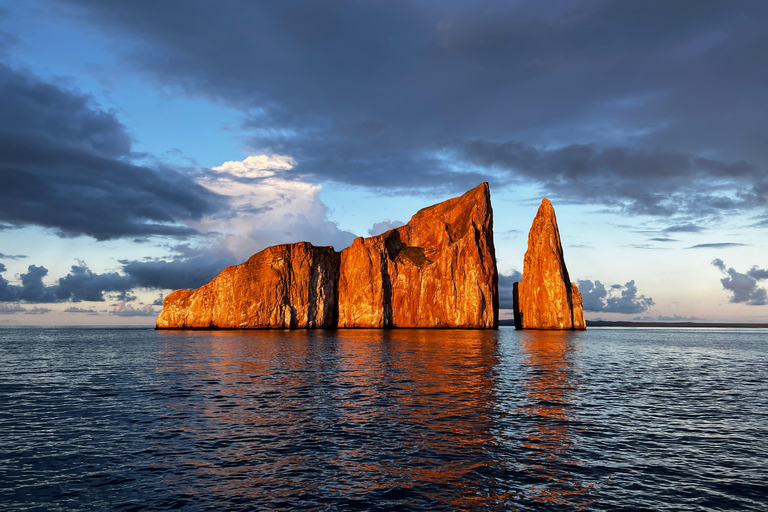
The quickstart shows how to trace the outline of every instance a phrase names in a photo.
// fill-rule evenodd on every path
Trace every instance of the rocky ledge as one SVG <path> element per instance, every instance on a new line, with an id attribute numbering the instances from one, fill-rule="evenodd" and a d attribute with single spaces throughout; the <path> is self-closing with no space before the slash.
<path id="1" fill-rule="evenodd" d="M 493 240 L 492 211 L 488 184 L 484 183 L 460 196 L 421 210 L 406 225 L 373 237 L 356 239 L 351 246 L 338 253 L 331 247 L 317 247 L 305 242 L 270 247 L 253 256 L 243 264 L 227 268 L 209 283 L 195 290 L 177 290 L 167 296 L 157 322 L 157 329 L 213 329 L 300 328 L 498 328 L 498 278 Z"/>

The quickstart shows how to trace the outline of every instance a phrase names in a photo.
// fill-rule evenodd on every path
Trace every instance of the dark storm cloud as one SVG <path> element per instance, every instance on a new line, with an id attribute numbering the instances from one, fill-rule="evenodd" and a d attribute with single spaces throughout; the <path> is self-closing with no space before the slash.
<path id="1" fill-rule="evenodd" d="M 12 34 L 5 31 L 0 26 L 0 56 L 2 56 L 6 53 L 8 48 L 18 42 L 18 37 Z M 0 24 L 4 23 L 11 11 L 6 7 L 0 7 Z"/>
<path id="2" fill-rule="evenodd" d="M 12 285 L 2 275 L 6 270 L 5 264 L 0 263 L 0 302 L 53 303 L 58 302 L 105 301 L 108 297 L 123 302 L 127 302 L 137 299 L 131 292 L 137 288 L 154 289 L 165 289 L 196 288 L 205 284 L 227 266 L 237 263 L 233 258 L 223 258 L 215 260 L 208 255 L 196 253 L 188 257 L 180 256 L 172 260 L 122 261 L 124 274 L 115 272 L 95 273 L 83 262 L 71 266 L 69 273 L 52 285 L 45 285 L 43 280 L 48 274 L 48 270 L 42 266 L 30 265 L 27 272 L 19 276 L 21 285 Z"/>
<path id="3" fill-rule="evenodd" d="M 75 302 L 86 301 L 105 301 L 105 293 L 112 292 L 123 295 L 136 286 L 135 282 L 132 278 L 115 273 L 95 274 L 83 262 L 77 265 L 73 265 L 69 273 L 64 277 L 59 279 L 57 284 L 48 286 L 44 284 L 43 279 L 48 275 L 48 270 L 44 266 L 30 265 L 27 272 L 20 275 L 21 285 L 11 285 L 1 274 L 0 277 L 0 301 L 21 301 L 29 303 L 49 303 L 69 301 Z M 5 265 L 0 263 L 0 274 L 6 271 Z"/>
<path id="4" fill-rule="evenodd" d="M 595 145 L 573 145 L 551 150 L 542 150 L 517 142 L 499 143 L 475 140 L 464 145 L 461 155 L 469 161 L 486 168 L 512 172 L 517 175 L 542 183 L 545 189 L 572 201 L 602 204 L 632 214 L 664 216 L 683 214 L 699 217 L 716 216 L 723 213 L 765 206 L 767 197 L 761 189 L 767 182 L 766 173 L 742 162 L 731 165 L 686 154 L 624 147 L 608 147 L 600 148 Z M 669 226 L 664 232 L 697 232 L 704 229 L 694 223 Z M 712 182 L 717 182 L 719 187 L 713 187 Z"/>
<path id="5" fill-rule="evenodd" d="M 160 289 L 192 289 L 197 288 L 207 283 L 222 271 L 225 267 L 238 263 L 232 258 L 223 258 L 215 260 L 206 254 L 200 254 L 187 258 L 179 258 L 171 260 L 139 261 L 121 260 L 123 270 L 137 287 Z"/>
<path id="6" fill-rule="evenodd" d="M 600 281 L 580 280 L 578 284 L 579 290 L 582 295 L 584 311 L 596 311 L 629 314 L 636 314 L 644 312 L 654 305 L 653 298 L 637 295 L 637 288 L 633 279 L 624 285 L 610 285 L 608 289 Z"/>
<path id="7" fill-rule="evenodd" d="M 768 292 L 763 288 L 758 285 L 758 281 L 768 279 L 768 270 L 753 267 L 746 273 L 741 273 L 730 267 L 726 267 L 725 263 L 720 259 L 716 259 L 712 261 L 712 265 L 719 269 L 725 276 L 720 281 L 724 289 L 731 294 L 728 302 L 735 303 L 743 303 L 749 305 L 764 305 L 768 304 Z"/>
<path id="8" fill-rule="evenodd" d="M 56 300 L 54 288 L 46 286 L 43 282 L 43 278 L 48 274 L 48 270 L 43 266 L 29 265 L 28 272 L 20 275 L 21 285 L 19 286 L 8 285 L 7 282 L 0 284 L 0 288 L 3 288 L 7 295 L 6 297 L 0 297 L 0 299 L 5 300 L 14 301 L 19 300 L 27 302 L 55 302 Z"/>
<path id="9" fill-rule="evenodd" d="M 80 8 L 71 19 L 85 19 L 131 41 L 129 61 L 157 82 L 234 105 L 249 116 L 244 128 L 253 131 L 252 148 L 290 154 L 300 162 L 294 171 L 343 182 L 392 189 L 468 188 L 488 178 L 495 186 L 523 181 L 541 185 L 546 194 L 618 208 L 633 214 L 705 216 L 724 212 L 765 208 L 768 185 L 760 174 L 768 164 L 763 135 L 768 129 L 768 39 L 763 35 L 768 3 L 761 1 L 692 1 L 666 2 L 585 0 L 559 3 L 521 2 L 263 2 L 231 1 L 215 5 L 181 0 L 157 2 L 69 0 Z"/>
<path id="10" fill-rule="evenodd" d="M 59 279 L 58 284 L 55 288 L 56 301 L 71 301 L 75 302 L 86 301 L 105 301 L 105 293 L 113 292 L 123 297 L 137 284 L 130 277 L 121 275 L 115 272 L 109 273 L 97 274 L 90 270 L 85 263 L 81 262 L 77 265 L 73 265 L 68 275 Z"/>
<path id="11" fill-rule="evenodd" d="M 88 235 L 100 240 L 129 236 L 163 235 L 186 236 L 196 232 L 178 223 L 215 212 L 221 205 L 217 196 L 174 169 L 152 169 L 129 163 L 131 139 L 113 113 L 98 110 L 89 97 L 40 80 L 28 74 L 20 73 L 0 64 L 0 160 L 0 220 L 7 225 L 36 225 L 52 229 L 62 236 Z"/>
<path id="12" fill-rule="evenodd" d="M 515 270 L 509 275 L 499 274 L 498 286 L 499 292 L 499 309 L 513 309 L 514 305 L 513 292 L 513 283 L 522 281 L 522 275 L 519 271 Z"/>

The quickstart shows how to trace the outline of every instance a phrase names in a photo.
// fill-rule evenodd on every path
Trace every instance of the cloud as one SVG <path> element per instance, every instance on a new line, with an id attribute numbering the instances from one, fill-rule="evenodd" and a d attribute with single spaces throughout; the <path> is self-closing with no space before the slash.
<path id="1" fill-rule="evenodd" d="M 19 38 L 12 34 L 2 30 L 0 30 L 0 56 L 4 56 L 6 53 L 8 48 L 12 46 L 18 42 Z M 4 22 L 8 16 L 10 12 L 9 8 L 5 7 L 0 7 L 0 23 Z"/>
<path id="2" fill-rule="evenodd" d="M 742 303 L 754 306 L 768 304 L 768 293 L 765 288 L 758 287 L 758 281 L 768 279 L 768 270 L 759 268 L 755 266 L 745 273 L 741 273 L 730 267 L 726 267 L 725 263 L 720 259 L 716 259 L 712 261 L 712 265 L 719 269 L 725 276 L 720 281 L 724 289 L 731 294 L 729 300 L 732 303 Z"/>
<path id="3" fill-rule="evenodd" d="M 671 233 L 696 233 L 701 232 L 706 229 L 702 227 L 691 223 L 687 223 L 683 224 L 673 225 L 668 227 L 664 229 L 664 232 Z"/>
<path id="4" fill-rule="evenodd" d="M 627 314 L 635 314 L 647 311 L 654 303 L 652 298 L 637 294 L 637 288 L 633 279 L 624 285 L 610 285 L 608 289 L 600 281 L 580 280 L 577 284 L 582 295 L 584 311 L 596 311 Z"/>
<path id="5" fill-rule="evenodd" d="M 108 314 L 123 317 L 155 317 L 159 314 L 151 305 L 147 305 L 140 308 L 135 308 L 130 304 L 123 302 L 113 306 L 113 309 Z"/>
<path id="6" fill-rule="evenodd" d="M 768 188 L 764 175 L 768 159 L 761 140 L 768 127 L 768 88 L 756 86 L 765 82 L 764 65 L 768 52 L 762 21 L 768 10 L 765 2 L 666 3 L 573 1 L 542 8 L 537 2 L 324 2 L 321 9 L 313 2 L 277 2 L 262 4 L 233 0 L 214 11 L 203 4 L 175 1 L 142 3 L 69 0 L 78 7 L 76 18 L 101 28 L 108 35 L 130 41 L 125 61 L 154 82 L 233 106 L 248 118 L 242 127 L 254 152 L 293 155 L 297 163 L 288 173 L 317 181 L 333 180 L 385 190 L 464 190 L 488 178 L 494 186 L 527 182 L 572 201 L 600 205 L 639 215 L 706 217 L 747 210 L 765 211 Z"/>
<path id="7" fill-rule="evenodd" d="M 212 170 L 222 173 L 226 173 L 239 178 L 264 178 L 274 176 L 277 171 L 291 170 L 297 164 L 292 157 L 285 155 L 256 155 L 247 157 L 244 161 L 230 161 L 226 162 L 220 166 L 213 167 Z"/>
<path id="8" fill-rule="evenodd" d="M 457 155 L 473 164 L 492 170 L 507 172 L 510 180 L 519 177 L 538 184 L 560 197 L 578 203 L 596 203 L 633 215 L 649 215 L 667 217 L 686 215 L 702 218 L 765 207 L 767 197 L 762 190 L 768 186 L 764 171 L 744 162 L 728 163 L 702 158 L 690 153 L 637 149 L 629 147 L 600 147 L 596 145 L 571 145 L 555 149 L 540 149 L 514 141 L 503 143 L 476 140 L 465 143 Z M 664 232 L 699 232 L 702 227 L 689 223 L 667 227 Z M 720 186 L 713 190 L 713 181 L 719 182 Z"/>
<path id="9" fill-rule="evenodd" d="M 10 284 L 2 275 L 6 270 L 5 264 L 0 263 L 0 301 L 9 302 L 46 303 L 92 301 L 102 302 L 110 298 L 125 302 L 129 302 L 137 298 L 131 292 L 139 288 L 160 289 L 196 288 L 208 282 L 227 266 L 239 262 L 230 257 L 215 260 L 199 250 L 191 250 L 184 246 L 179 246 L 178 250 L 187 251 L 187 256 L 177 252 L 177 257 L 170 260 L 151 260 L 145 261 L 121 260 L 123 273 L 113 272 L 95 273 L 83 261 L 71 266 L 69 273 L 51 285 L 46 285 L 42 280 L 48 276 L 48 270 L 44 266 L 30 265 L 27 272 L 20 275 L 21 285 Z M 64 311 L 73 313 L 91 312 L 80 308 L 72 307 Z"/>
<path id="10" fill-rule="evenodd" d="M 88 314 L 89 315 L 98 315 L 98 312 L 94 309 L 89 309 L 77 307 L 72 306 L 65 309 L 64 312 L 67 313 Z"/>
<path id="11" fill-rule="evenodd" d="M 666 237 L 653 237 L 655 238 L 650 238 L 649 241 L 665 242 L 675 242 L 679 240 L 675 239 Z"/>
<path id="12" fill-rule="evenodd" d="M 20 275 L 21 285 L 12 285 L 0 275 L 0 301 L 21 301 L 29 303 L 49 303 L 70 301 L 74 302 L 87 301 L 105 301 L 105 293 L 113 292 L 125 297 L 129 291 L 137 285 L 131 277 L 113 273 L 96 274 L 90 270 L 84 262 L 80 262 L 76 265 L 73 265 L 69 273 L 58 280 L 57 284 L 51 285 L 45 285 L 43 279 L 48 275 L 48 270 L 44 266 L 30 265 L 27 272 Z M 0 263 L 0 274 L 5 271 L 6 267 Z"/>
<path id="13" fill-rule="evenodd" d="M 768 280 L 768 269 L 761 269 L 755 266 L 753 266 L 749 271 L 748 269 L 747 274 L 757 280 Z"/>
<path id="14" fill-rule="evenodd" d="M 199 254 L 191 257 L 168 260 L 138 261 L 132 260 L 121 260 L 125 274 L 130 278 L 133 286 L 154 289 L 194 289 L 206 284 L 226 267 L 240 262 L 232 258 L 221 258 L 215 260 L 207 254 Z"/>
<path id="15" fill-rule="evenodd" d="M 71 266 L 69 273 L 52 285 L 45 285 L 43 280 L 48 274 L 48 270 L 43 266 L 30 265 L 27 273 L 20 275 L 21 285 L 11 285 L 1 274 L 7 269 L 0 262 L 0 301 L 19 301 L 31 303 L 79 302 L 83 301 L 104 302 L 108 295 L 123 302 L 129 302 L 136 299 L 131 292 L 137 288 L 160 289 L 196 288 L 208 282 L 227 266 L 238 263 L 232 258 L 223 258 L 215 260 L 200 251 L 191 251 L 190 256 L 183 256 L 179 253 L 177 258 L 170 260 L 151 260 L 147 261 L 121 260 L 124 275 L 116 272 L 94 273 L 83 261 Z M 73 307 L 66 310 L 68 312 L 85 312 Z"/>
<path id="16" fill-rule="evenodd" d="M 35 315 L 41 315 L 46 314 L 52 311 L 52 309 L 48 308 L 34 306 L 31 310 L 27 310 L 24 314 L 30 315 L 34 314 Z"/>
<path id="17" fill-rule="evenodd" d="M 513 283 L 522 281 L 522 274 L 514 269 L 510 275 L 499 274 L 498 286 L 499 292 L 499 309 L 514 309 L 513 288 Z"/>
<path id="18" fill-rule="evenodd" d="M 22 313 L 28 310 L 17 303 L 12 303 L 8 304 L 0 303 L 0 314 L 11 314 Z"/>
<path id="19" fill-rule="evenodd" d="M 650 322 L 699 322 L 703 320 L 703 319 L 696 317 L 685 317 L 677 315 L 671 316 L 667 316 L 659 315 L 655 317 L 647 316 L 637 317 L 633 318 L 633 321 Z"/>
<path id="20" fill-rule="evenodd" d="M 716 259 L 712 261 L 712 265 L 719 269 L 720 271 L 725 273 L 726 271 L 726 267 L 724 263 L 721 259 Z"/>
<path id="21" fill-rule="evenodd" d="M 86 301 L 105 301 L 104 293 L 115 292 L 119 294 L 124 294 L 135 287 L 135 282 L 128 276 L 124 276 L 114 272 L 110 273 L 98 274 L 91 271 L 83 261 L 71 267 L 70 273 L 59 279 L 58 284 L 55 288 L 55 294 L 58 301 L 71 301 L 75 302 Z"/>
<path id="22" fill-rule="evenodd" d="M 383 221 L 372 224 L 374 225 L 367 231 L 370 236 L 375 236 L 386 232 L 392 229 L 403 226 L 405 223 L 398 220 L 384 219 Z"/>
<path id="23" fill-rule="evenodd" d="M 21 285 L 10 285 L 7 280 L 0 275 L 0 301 L 50 302 L 56 302 L 55 293 L 53 288 L 46 286 L 43 282 L 43 278 L 47 275 L 48 271 L 45 267 L 33 265 L 29 265 L 27 273 L 20 274 Z M 6 270 L 4 265 L 0 264 L 0 274 Z"/>
<path id="24" fill-rule="evenodd" d="M 101 240 L 123 237 L 159 235 L 184 237 L 197 233 L 185 223 L 216 212 L 223 207 L 219 197 L 187 176 L 171 168 L 147 168 L 130 162 L 131 141 L 129 135 L 113 113 L 100 110 L 90 97 L 0 65 L 0 164 L 3 174 L 3 186 L 0 190 L 0 220 L 10 226 L 36 225 L 51 229 L 62 237 L 85 235 Z"/>
<path id="25" fill-rule="evenodd" d="M 667 322 L 693 322 L 702 321 L 703 319 L 696 317 L 685 317 L 677 315 L 671 316 L 666 316 L 660 315 L 656 317 L 658 321 Z"/>
<path id="26" fill-rule="evenodd" d="M 744 246 L 747 244 L 739 243 L 706 243 L 702 244 L 698 244 L 685 249 L 692 249 L 713 248 L 727 248 Z"/>
<path id="27" fill-rule="evenodd" d="M 242 261 L 266 247 L 278 244 L 308 241 L 316 245 L 333 245 L 337 250 L 347 246 L 356 238 L 353 233 L 339 229 L 338 225 L 330 220 L 328 207 L 322 202 L 319 195 L 322 187 L 286 174 L 296 163 L 290 156 L 273 154 L 251 156 L 240 162 L 231 161 L 211 170 L 215 171 L 202 176 L 197 181 L 213 192 L 226 198 L 229 206 L 229 214 L 225 216 L 207 217 L 189 225 L 200 231 L 216 233 L 216 237 L 208 242 L 206 252 L 218 259 L 227 257 Z"/>
<path id="28" fill-rule="evenodd" d="M 4 259 L 17 260 L 22 259 L 28 257 L 25 255 L 9 255 L 2 253 L 0 253 L 0 259 Z"/>

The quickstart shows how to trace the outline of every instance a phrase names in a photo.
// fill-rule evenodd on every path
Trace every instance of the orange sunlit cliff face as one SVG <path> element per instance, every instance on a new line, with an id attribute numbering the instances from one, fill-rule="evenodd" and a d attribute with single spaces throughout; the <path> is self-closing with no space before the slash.
<path id="1" fill-rule="evenodd" d="M 378 236 L 356 239 L 351 246 L 337 254 L 332 247 L 317 247 L 305 242 L 271 247 L 255 255 L 243 264 L 227 268 L 209 283 L 195 290 L 176 290 L 167 296 L 156 324 L 158 329 L 201 329 L 316 328 L 339 327 L 370 328 L 400 327 L 409 328 L 462 328 L 493 329 L 498 327 L 498 277 L 493 236 L 493 220 L 488 183 L 483 183 L 463 195 L 420 210 L 407 224 Z"/>

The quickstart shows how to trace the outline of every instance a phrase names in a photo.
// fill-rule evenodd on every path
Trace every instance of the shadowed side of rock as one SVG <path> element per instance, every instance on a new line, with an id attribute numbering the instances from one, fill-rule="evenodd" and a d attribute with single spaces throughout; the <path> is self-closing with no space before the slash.
<path id="1" fill-rule="evenodd" d="M 176 290 L 165 297 L 163 309 L 156 323 L 158 329 L 205 329 L 304 328 L 330 328 L 336 325 L 337 286 L 339 266 L 339 254 L 331 247 L 317 247 L 305 242 L 270 247 L 254 255 L 245 263 L 227 268 L 209 283 L 195 290 Z"/>
<path id="2" fill-rule="evenodd" d="M 583 313 L 582 299 L 577 287 L 571 283 L 565 263 L 554 209 L 548 199 L 544 197 L 529 232 L 528 247 L 525 255 L 522 282 L 518 286 L 515 305 L 516 326 L 523 329 L 548 329 L 557 330 L 586 329 Z"/>
<path id="3" fill-rule="evenodd" d="M 460 196 L 421 210 L 406 225 L 374 237 L 356 239 L 352 245 L 341 252 L 339 287 L 339 327 L 379 328 L 384 327 L 423 328 L 498 328 L 498 283 L 492 225 L 492 211 L 488 184 L 484 183 Z"/>

